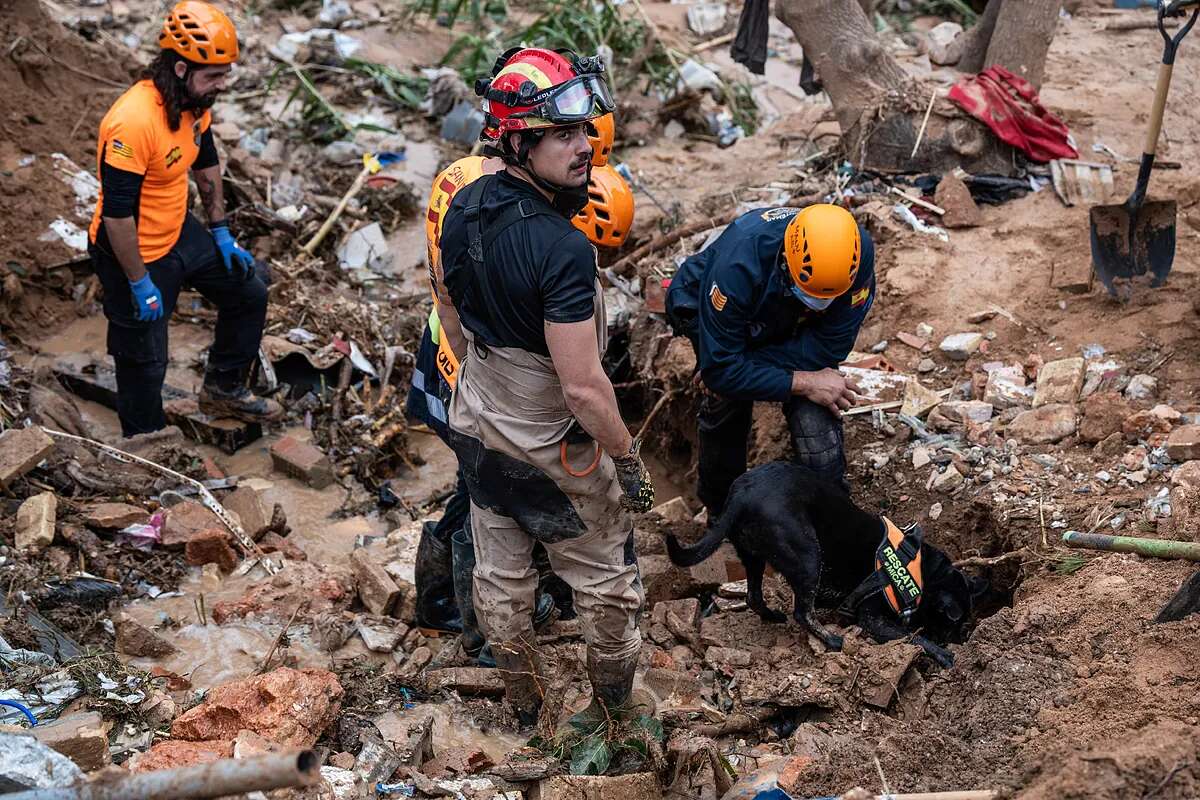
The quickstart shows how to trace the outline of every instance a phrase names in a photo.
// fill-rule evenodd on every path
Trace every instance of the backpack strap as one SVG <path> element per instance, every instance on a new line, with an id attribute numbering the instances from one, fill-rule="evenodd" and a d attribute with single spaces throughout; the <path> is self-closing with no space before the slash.
<path id="1" fill-rule="evenodd" d="M 545 203 L 538 203 L 532 198 L 525 198 L 504 208 L 497 217 L 487 224 L 485 232 L 482 220 L 481 209 L 483 194 L 495 176 L 483 176 L 472 183 L 466 190 L 464 211 L 469 240 L 468 253 L 474 262 L 482 264 L 486 252 L 500 235 L 515 223 L 539 215 L 562 217 Z"/>

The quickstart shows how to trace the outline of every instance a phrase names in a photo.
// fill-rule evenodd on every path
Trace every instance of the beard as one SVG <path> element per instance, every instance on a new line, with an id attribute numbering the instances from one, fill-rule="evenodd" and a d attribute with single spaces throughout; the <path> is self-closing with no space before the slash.
<path id="1" fill-rule="evenodd" d="M 185 87 L 185 91 L 189 107 L 194 110 L 199 111 L 204 111 L 210 109 L 214 104 L 220 93 L 215 91 L 200 95 L 193 93 L 190 88 Z"/>

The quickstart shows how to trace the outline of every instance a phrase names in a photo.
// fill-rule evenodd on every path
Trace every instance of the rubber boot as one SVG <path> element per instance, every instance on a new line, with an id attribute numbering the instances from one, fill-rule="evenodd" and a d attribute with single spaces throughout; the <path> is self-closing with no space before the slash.
<path id="1" fill-rule="evenodd" d="M 632 709 L 631 697 L 634 677 L 638 661 L 638 651 L 619 659 L 603 659 L 596 655 L 590 646 L 587 652 L 587 672 L 592 687 L 593 697 L 589 706 L 569 719 L 569 724 L 580 731 L 595 731 L 610 720 L 619 721 L 627 717 Z"/>
<path id="2" fill-rule="evenodd" d="M 526 640 L 516 638 L 493 646 L 493 655 L 505 683 L 505 696 L 517 721 L 522 728 L 531 727 L 537 723 L 543 699 L 543 679 L 539 660 L 535 650 Z"/>
<path id="3" fill-rule="evenodd" d="M 417 595 L 416 612 L 416 626 L 428 632 L 462 633 L 462 622 L 455 596 L 451 542 L 442 542 L 437 538 L 435 522 L 426 522 L 422 528 L 415 565 L 415 586 Z"/>
<path id="4" fill-rule="evenodd" d="M 199 410 L 210 417 L 219 418 L 230 418 L 249 423 L 271 422 L 280 419 L 285 412 L 280 403 L 253 393 L 247 386 L 248 369 L 207 372 L 197 399 Z"/>
<path id="5" fill-rule="evenodd" d="M 473 601 L 473 571 L 476 561 L 472 538 L 468 529 L 464 528 L 455 532 L 452 537 L 453 571 L 453 584 L 455 600 L 461 616 L 462 646 L 467 655 L 480 660 L 480 665 L 485 666 L 482 662 L 481 655 L 487 641 L 480 631 Z"/>

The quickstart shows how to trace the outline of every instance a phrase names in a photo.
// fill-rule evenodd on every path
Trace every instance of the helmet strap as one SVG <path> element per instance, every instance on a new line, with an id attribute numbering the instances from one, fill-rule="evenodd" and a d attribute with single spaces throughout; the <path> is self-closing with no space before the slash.
<path id="1" fill-rule="evenodd" d="M 552 207 L 568 219 L 573 217 L 588 204 L 588 181 L 577 187 L 565 186 L 545 179 L 536 172 L 529 160 L 529 152 L 542 138 L 544 131 L 520 131 L 520 143 L 514 154 L 507 135 L 502 139 L 505 163 L 519 167 L 537 187 L 550 194 Z M 589 160 L 588 169 L 588 177 L 590 181 L 591 164 Z"/>

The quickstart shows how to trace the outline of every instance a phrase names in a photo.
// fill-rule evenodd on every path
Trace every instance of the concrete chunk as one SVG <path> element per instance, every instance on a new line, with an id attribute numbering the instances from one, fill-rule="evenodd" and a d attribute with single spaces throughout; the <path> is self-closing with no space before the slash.
<path id="1" fill-rule="evenodd" d="M 1186 425 L 1174 430 L 1170 435 L 1167 441 L 1167 455 L 1174 461 L 1187 461 L 1200 458 L 1200 425 Z"/>
<path id="2" fill-rule="evenodd" d="M 381 565 L 373 561 L 367 552 L 362 548 L 352 551 L 350 558 L 351 566 L 354 572 L 360 600 L 371 613 L 377 615 L 391 615 L 401 600 L 401 589 Z"/>
<path id="3" fill-rule="evenodd" d="M 946 336 L 939 345 L 939 349 L 948 357 L 957 361 L 965 361 L 978 350 L 984 339 L 983 335 L 977 332 L 963 332 Z"/>
<path id="4" fill-rule="evenodd" d="M 429 671 L 426 675 L 427 689 L 431 692 L 444 689 L 457 691 L 462 694 L 474 695 L 495 696 L 504 694 L 505 688 L 504 682 L 499 670 L 479 667 L 457 667 Z"/>
<path id="5" fill-rule="evenodd" d="M 216 529 L 223 529 L 223 524 L 215 514 L 198 502 L 187 500 L 171 507 L 167 510 L 162 532 L 162 545 L 169 549 L 181 550 L 185 548 L 189 540 L 205 531 Z"/>
<path id="6" fill-rule="evenodd" d="M 1076 432 L 1076 415 L 1075 406 L 1068 404 L 1050 404 L 1038 408 L 1022 412 L 1010 423 L 1007 429 L 1008 434 L 1026 444 L 1047 444 L 1057 442 Z"/>
<path id="7" fill-rule="evenodd" d="M 107 734 L 108 727 L 98 712 L 84 712 L 65 715 L 54 721 L 41 723 L 29 731 L 37 740 L 70 759 L 83 770 L 89 772 L 104 767 L 111 763 Z"/>
<path id="8" fill-rule="evenodd" d="M 1083 358 L 1077 357 L 1047 362 L 1038 373 L 1036 388 L 1033 404 L 1035 408 L 1054 403 L 1073 403 L 1077 401 L 1082 390 L 1086 367 Z"/>
<path id="9" fill-rule="evenodd" d="M 28 498 L 19 506 L 16 517 L 15 544 L 18 551 L 27 554 L 35 554 L 50 546 L 54 540 L 58 498 L 51 492 L 44 492 Z"/>
<path id="10" fill-rule="evenodd" d="M 150 520 L 150 514 L 145 509 L 125 503 L 103 503 L 90 507 L 85 511 L 84 522 L 89 527 L 107 530 L 119 530 L 134 524 L 145 524 Z"/>
<path id="11" fill-rule="evenodd" d="M 941 403 L 942 399 L 937 392 L 922 385 L 913 377 L 906 384 L 901 414 L 907 415 L 919 418 Z"/>
<path id="12" fill-rule="evenodd" d="M 6 488 L 14 481 L 32 470 L 54 450 L 54 441 L 39 427 L 19 429 L 11 429 L 0 434 L 0 487 Z"/>
<path id="13" fill-rule="evenodd" d="M 237 514 L 241 525 L 245 533 L 257 541 L 264 535 L 270 526 L 271 520 L 271 513 L 265 506 L 258 492 L 254 489 L 243 485 L 221 500 L 221 504 L 229 511 Z"/>

